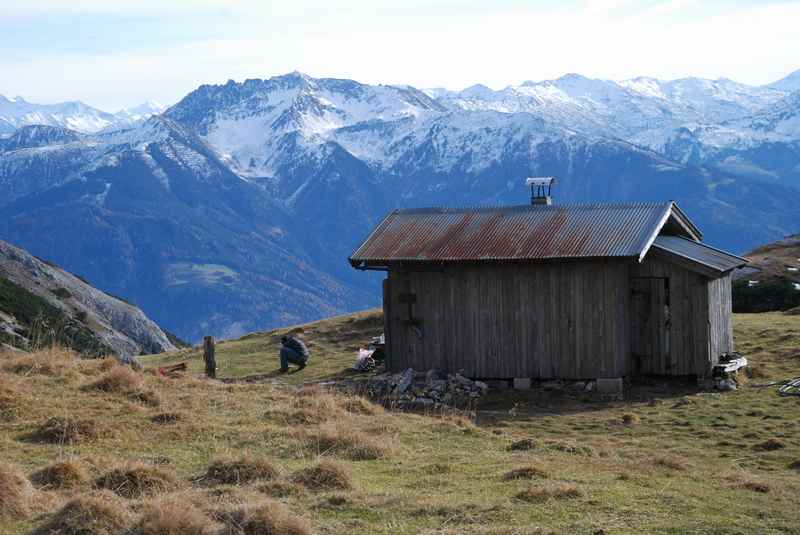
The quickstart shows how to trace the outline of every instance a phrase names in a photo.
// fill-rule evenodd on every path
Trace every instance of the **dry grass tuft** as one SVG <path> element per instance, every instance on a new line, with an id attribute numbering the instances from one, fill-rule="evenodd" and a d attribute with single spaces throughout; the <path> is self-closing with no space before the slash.
<path id="1" fill-rule="evenodd" d="M 763 379 L 769 377 L 769 371 L 764 363 L 760 362 L 750 362 L 750 359 L 748 359 L 748 367 L 746 370 L 747 375 L 751 378 L 756 379 Z"/>
<path id="2" fill-rule="evenodd" d="M 25 517 L 30 513 L 33 500 L 35 496 L 35 491 L 26 477 L 16 466 L 5 463 L 0 463 L 0 517 Z"/>
<path id="3" fill-rule="evenodd" d="M 8 422 L 15 421 L 21 414 L 24 408 L 29 402 L 29 395 L 23 384 L 11 377 L 5 374 L 0 374 L 0 422 Z"/>
<path id="4" fill-rule="evenodd" d="M 183 419 L 183 417 L 180 413 L 170 412 L 165 412 L 154 415 L 151 419 L 152 422 L 160 424 L 173 424 Z"/>
<path id="5" fill-rule="evenodd" d="M 537 444 L 534 440 L 526 438 L 518 440 L 509 445 L 508 450 L 511 451 L 525 451 L 532 450 L 537 448 Z"/>
<path id="6" fill-rule="evenodd" d="M 583 492 L 577 487 L 573 485 L 564 483 L 552 483 L 544 486 L 534 487 L 532 486 L 517 494 L 515 497 L 523 501 L 533 503 L 539 503 L 548 501 L 552 499 L 573 499 L 583 496 Z"/>
<path id="7" fill-rule="evenodd" d="M 159 395 L 156 391 L 152 390 L 140 390 L 130 393 L 128 396 L 130 400 L 135 402 L 142 403 L 148 406 L 153 407 L 158 407 L 161 403 L 161 399 Z"/>
<path id="8" fill-rule="evenodd" d="M 340 455 L 352 460 L 372 460 L 384 458 L 388 453 L 387 447 L 376 439 L 350 427 L 339 424 L 322 424 L 315 430 L 305 433 L 305 439 L 306 447 L 318 454 L 333 454 Z"/>
<path id="9" fill-rule="evenodd" d="M 753 450 L 758 451 L 774 451 L 785 448 L 787 446 L 778 439 L 772 438 L 760 443 L 753 446 Z"/>
<path id="10" fill-rule="evenodd" d="M 57 347 L 52 348 L 34 353 L 26 354 L 13 358 L 3 364 L 3 370 L 12 373 L 22 375 L 36 375 L 59 376 L 63 375 L 67 371 L 73 369 L 78 361 L 78 355 L 70 350 Z"/>
<path id="11" fill-rule="evenodd" d="M 312 388 L 306 388 L 299 391 L 297 397 L 291 399 L 295 407 L 317 411 L 329 418 L 340 417 L 344 414 L 339 402 L 339 396 L 330 393 L 320 389 Z"/>
<path id="12" fill-rule="evenodd" d="M 89 495 L 79 496 L 69 501 L 51 517 L 49 521 L 33 532 L 34 535 L 117 535 L 121 533 L 125 533 L 130 521 L 130 514 L 114 495 L 109 493 L 96 493 Z"/>
<path id="13" fill-rule="evenodd" d="M 437 430 L 446 431 L 453 431 L 470 434 L 479 432 L 479 429 L 473 420 L 466 416 L 459 414 L 450 414 L 442 417 L 437 424 Z"/>
<path id="14" fill-rule="evenodd" d="M 96 364 L 96 370 L 103 372 L 107 372 L 120 365 L 118 360 L 114 357 L 110 356 L 101 359 L 97 359 Z"/>
<path id="15" fill-rule="evenodd" d="M 271 464 L 265 460 L 261 459 L 253 459 L 249 457 L 242 457 L 237 459 L 218 459 L 212 462 L 202 479 L 205 482 L 209 484 L 218 484 L 238 485 L 247 483 L 258 480 L 269 480 L 277 478 L 279 474 L 278 470 Z"/>
<path id="16" fill-rule="evenodd" d="M 687 460 L 680 457 L 670 456 L 656 456 L 652 461 L 654 465 L 672 470 L 679 471 L 685 470 L 688 466 Z"/>
<path id="17" fill-rule="evenodd" d="M 328 396 L 329 394 L 321 385 L 317 384 L 311 385 L 305 385 L 298 389 L 295 396 L 302 398 L 310 398 L 324 396 Z"/>
<path id="18" fill-rule="evenodd" d="M 279 480 L 267 482 L 258 486 L 256 490 L 274 498 L 282 498 L 303 496 L 306 492 L 303 486 L 295 483 Z"/>
<path id="19" fill-rule="evenodd" d="M 144 388 L 144 378 L 143 374 L 127 366 L 120 365 L 116 365 L 97 380 L 84 386 L 83 389 L 89 391 L 94 390 L 109 393 L 113 393 L 126 395 L 132 401 L 142 403 L 149 406 L 156 407 L 160 405 L 161 401 L 160 397 L 157 392 Z"/>
<path id="20" fill-rule="evenodd" d="M 89 480 L 89 474 L 85 465 L 77 460 L 68 460 L 49 465 L 35 472 L 31 476 L 31 481 L 39 487 L 47 489 L 72 489 L 80 486 Z"/>
<path id="21" fill-rule="evenodd" d="M 222 533 L 226 535 L 310 535 L 312 531 L 308 523 L 302 517 L 296 516 L 282 504 L 268 499 L 263 503 L 254 507 L 245 507 L 234 513 L 227 519 L 226 526 Z"/>
<path id="22" fill-rule="evenodd" d="M 138 392 L 141 388 L 143 380 L 141 374 L 126 366 L 115 366 L 97 380 L 85 386 L 85 390 L 97 390 L 110 393 L 119 393 L 128 394 Z"/>
<path id="23" fill-rule="evenodd" d="M 109 490 L 124 498 L 140 498 L 144 496 L 152 496 L 177 488 L 177 480 L 174 474 L 158 467 L 141 463 L 134 463 L 111 470 L 97 478 L 94 483 L 97 488 Z"/>
<path id="24" fill-rule="evenodd" d="M 507 481 L 522 479 L 545 479 L 549 477 L 548 471 L 536 466 L 527 466 L 511 470 L 503 475 L 503 479 Z"/>
<path id="25" fill-rule="evenodd" d="M 37 429 L 31 436 L 34 441 L 55 444 L 74 444 L 95 439 L 99 436 L 99 430 L 97 425 L 94 420 L 88 419 L 83 419 L 79 420 L 68 417 L 51 417 L 40 425 Z"/>
<path id="26" fill-rule="evenodd" d="M 333 490 L 331 489 L 344 490 L 348 490 L 353 488 L 353 484 L 352 479 L 348 470 L 340 464 L 329 461 L 323 461 L 312 466 L 298 470 L 291 475 L 291 480 L 302 485 L 312 491 Z"/>
<path id="27" fill-rule="evenodd" d="M 278 409 L 269 411 L 264 414 L 264 418 L 282 425 L 293 426 L 302 426 L 317 425 L 330 420 L 332 416 L 321 411 L 308 408 L 301 408 L 292 410 L 284 410 Z"/>
<path id="28" fill-rule="evenodd" d="M 383 407 L 371 402 L 363 397 L 359 396 L 346 396 L 340 400 L 340 406 L 346 411 L 353 414 L 372 415 L 381 414 L 385 412 Z"/>
<path id="29" fill-rule="evenodd" d="M 641 422 L 641 418 L 636 414 L 631 413 L 627 413 L 622 415 L 621 419 L 623 424 L 630 426 L 639 424 Z"/>
<path id="30" fill-rule="evenodd" d="M 212 535 L 216 532 L 211 525 L 211 519 L 190 501 L 179 500 L 174 497 L 159 501 L 148 503 L 145 507 L 144 513 L 133 532 L 137 535 Z"/>

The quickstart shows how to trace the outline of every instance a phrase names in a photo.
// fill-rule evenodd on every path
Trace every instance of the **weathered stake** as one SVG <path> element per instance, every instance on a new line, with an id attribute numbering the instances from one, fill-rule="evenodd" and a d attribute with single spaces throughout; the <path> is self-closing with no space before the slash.
<path id="1" fill-rule="evenodd" d="M 215 346 L 214 336 L 205 336 L 203 345 L 204 349 L 205 372 L 208 378 L 216 378 Z"/>

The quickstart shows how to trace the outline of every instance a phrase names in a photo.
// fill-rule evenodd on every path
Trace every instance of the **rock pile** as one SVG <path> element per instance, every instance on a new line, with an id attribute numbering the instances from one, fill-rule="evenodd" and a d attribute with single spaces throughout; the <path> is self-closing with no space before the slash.
<path id="1" fill-rule="evenodd" d="M 489 388 L 487 384 L 480 381 L 474 381 L 459 374 L 449 374 L 440 370 L 433 369 L 426 372 L 419 372 L 409 368 L 402 372 L 394 374 L 384 373 L 372 377 L 367 384 L 367 391 L 369 395 L 378 398 L 388 399 L 396 402 L 398 406 L 407 407 L 435 407 L 443 405 L 458 406 L 466 406 L 487 392 Z"/>

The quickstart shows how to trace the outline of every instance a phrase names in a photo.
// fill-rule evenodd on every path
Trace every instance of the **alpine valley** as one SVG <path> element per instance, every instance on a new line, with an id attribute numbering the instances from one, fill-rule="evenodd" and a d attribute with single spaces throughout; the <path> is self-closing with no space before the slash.
<path id="1" fill-rule="evenodd" d="M 775 84 L 754 87 L 727 80 L 639 78 L 617 82 L 574 75 L 495 90 L 479 85 L 460 91 L 362 84 L 351 80 L 313 78 L 297 72 L 268 79 L 201 86 L 164 111 L 152 104 L 111 115 L 78 103 L 45 106 L 0 98 L 0 237 L 87 279 L 96 287 L 131 301 L 162 326 L 193 342 L 205 333 L 228 337 L 283 324 L 296 323 L 379 304 L 379 279 L 352 271 L 345 258 L 372 227 L 392 208 L 441 205 L 518 204 L 526 202 L 525 176 L 556 176 L 555 203 L 675 199 L 705 232 L 705 242 L 740 252 L 800 230 L 800 70 Z"/>

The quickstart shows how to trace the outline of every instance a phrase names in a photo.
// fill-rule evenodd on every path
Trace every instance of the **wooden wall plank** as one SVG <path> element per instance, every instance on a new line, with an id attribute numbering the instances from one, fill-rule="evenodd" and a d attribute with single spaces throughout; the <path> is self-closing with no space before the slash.
<path id="1" fill-rule="evenodd" d="M 529 264 L 459 264 L 389 273 L 385 293 L 385 324 L 390 370 L 438 368 L 454 371 L 462 368 L 473 377 L 587 378 L 624 376 L 633 373 L 630 358 L 631 346 L 630 277 L 668 277 L 670 282 L 670 336 L 658 366 L 665 373 L 690 376 L 708 368 L 711 352 L 732 347 L 730 311 L 730 278 L 709 280 L 678 265 L 653 258 L 640 264 L 611 259 Z M 420 341 L 407 321 L 407 304 L 399 302 L 403 293 L 415 293 L 414 316 L 421 320 L 424 336 Z"/>

